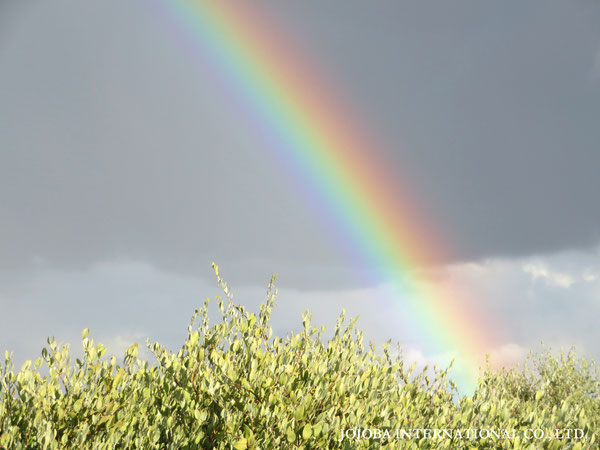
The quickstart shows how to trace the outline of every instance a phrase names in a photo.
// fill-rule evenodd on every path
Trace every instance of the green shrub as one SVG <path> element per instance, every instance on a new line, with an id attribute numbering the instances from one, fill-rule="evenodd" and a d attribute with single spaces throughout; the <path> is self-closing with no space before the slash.
<path id="1" fill-rule="evenodd" d="M 354 329 L 355 318 L 346 323 L 342 312 L 329 342 L 324 342 L 322 328 L 313 327 L 309 313 L 302 314 L 303 331 L 285 338 L 273 337 L 270 319 L 276 294 L 271 281 L 266 301 L 257 315 L 232 302 L 228 287 L 220 278 L 216 267 L 218 283 L 225 292 L 226 302 L 218 298 L 222 321 L 209 325 L 208 300 L 194 313 L 183 347 L 175 353 L 158 344 L 146 344 L 157 360 L 153 365 L 138 359 L 136 343 L 127 350 L 121 366 L 114 356 L 108 358 L 102 344 L 95 345 L 86 328 L 82 335 L 84 356 L 72 363 L 67 346 L 60 346 L 51 338 L 36 363 L 26 362 L 16 374 L 9 353 L 0 367 L 0 448 L 170 448 L 264 448 L 442 448 L 598 448 L 597 433 L 600 420 L 599 379 L 596 365 L 575 358 L 574 352 L 557 359 L 548 351 L 531 359 L 533 367 L 495 372 L 485 370 L 472 397 L 460 397 L 446 370 L 415 371 L 415 366 L 406 367 L 399 347 L 392 353 L 389 342 L 379 351 L 371 344 L 364 347 L 362 333 Z M 395 430 L 474 429 L 516 430 L 518 438 L 425 439 L 423 435 L 393 439 Z M 581 429 L 585 438 L 525 439 L 522 433 L 527 430 Z M 388 430 L 392 439 L 383 439 L 363 433 L 364 440 L 340 439 L 342 431 L 360 429 Z"/>

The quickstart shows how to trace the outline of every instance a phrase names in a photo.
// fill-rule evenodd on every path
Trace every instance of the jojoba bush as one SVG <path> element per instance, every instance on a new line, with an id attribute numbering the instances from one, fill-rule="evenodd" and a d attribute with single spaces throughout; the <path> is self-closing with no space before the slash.
<path id="1" fill-rule="evenodd" d="M 484 370 L 474 395 L 460 398 L 447 370 L 419 371 L 405 365 L 400 348 L 391 351 L 389 342 L 378 351 L 373 345 L 363 346 L 363 334 L 354 328 L 356 318 L 346 322 L 342 312 L 330 340 L 323 339 L 324 328 L 313 327 L 309 313 L 302 314 L 303 331 L 284 338 L 273 336 L 270 321 L 276 295 L 272 279 L 265 302 L 257 315 L 234 303 L 215 266 L 218 282 L 225 294 L 225 300 L 217 298 L 222 318 L 217 324 L 209 324 L 208 301 L 193 315 L 184 344 L 176 353 L 158 344 L 146 343 L 156 360 L 153 364 L 139 359 L 137 343 L 129 348 L 121 365 L 114 356 L 108 357 L 102 344 L 94 344 L 87 329 L 82 332 L 83 357 L 72 362 L 67 346 L 60 346 L 52 338 L 33 365 L 29 360 L 16 372 L 9 353 L 0 367 L 0 449 L 125 448 L 197 449 L 362 448 L 598 448 L 598 428 L 600 424 L 599 376 L 597 367 L 572 353 L 556 358 L 549 351 L 531 358 L 531 366 L 496 372 Z M 516 430 L 515 438 L 493 436 L 426 438 L 423 433 L 407 438 L 395 439 L 395 430 L 430 430 L 434 429 L 461 430 L 473 429 Z M 357 433 L 361 439 L 342 438 L 342 431 L 359 429 L 387 431 L 389 438 L 372 433 Z M 544 430 L 546 439 L 525 439 L 524 430 Z M 577 430 L 584 436 L 571 436 L 559 430 Z"/>

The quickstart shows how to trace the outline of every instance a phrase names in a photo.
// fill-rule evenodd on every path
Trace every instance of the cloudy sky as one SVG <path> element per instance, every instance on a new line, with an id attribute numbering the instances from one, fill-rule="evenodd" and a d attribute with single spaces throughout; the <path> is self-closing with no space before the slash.
<path id="1" fill-rule="evenodd" d="M 158 340 L 174 348 L 182 341 L 190 314 L 205 298 L 218 293 L 210 262 L 217 261 L 237 300 L 253 308 L 263 299 L 270 274 L 278 272 L 279 302 L 274 317 L 275 331 L 283 334 L 299 327 L 301 310 L 312 310 L 316 322 L 330 326 L 343 307 L 360 318 L 358 325 L 372 341 L 401 340 L 414 358 L 429 358 L 380 299 L 382 286 L 358 275 L 367 268 L 340 248 L 338 231 L 319 215 L 296 178 L 263 145 L 236 106 L 215 84 L 183 30 L 178 30 L 162 2 L 79 1 L 13 2 L 2 0 L 0 10 L 0 349 L 13 350 L 18 361 L 37 357 L 49 334 L 74 344 L 85 327 L 117 353 L 133 341 Z M 260 1 L 278 24 L 316 63 L 313 69 L 333 81 L 360 116 L 366 128 L 381 141 L 392 172 L 403 179 L 453 252 L 426 282 L 461 286 L 480 302 L 501 330 L 504 341 L 488 351 L 517 359 L 543 341 L 557 347 L 575 345 L 584 353 L 600 358 L 600 215 L 600 3 L 593 1 L 378 1 Z"/>

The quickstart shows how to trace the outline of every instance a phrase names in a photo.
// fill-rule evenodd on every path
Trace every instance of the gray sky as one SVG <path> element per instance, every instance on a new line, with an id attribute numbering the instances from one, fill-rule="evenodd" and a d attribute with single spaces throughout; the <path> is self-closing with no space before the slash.
<path id="1" fill-rule="evenodd" d="M 97 3 L 68 0 L 29 3 L 0 1 L 0 304 L 11 323 L 0 331 L 0 346 L 27 353 L 39 349 L 45 335 L 61 333 L 70 340 L 91 322 L 100 335 L 115 344 L 148 335 L 177 343 L 192 308 L 215 289 L 209 262 L 218 261 L 234 288 L 254 300 L 273 272 L 279 272 L 282 292 L 287 294 L 278 324 L 282 331 L 293 328 L 307 305 L 331 324 L 342 306 L 361 314 L 366 334 L 377 340 L 406 338 L 384 314 L 369 306 L 379 287 L 357 282 L 361 266 L 340 249 L 338 232 L 324 222 L 294 176 L 265 148 L 236 106 L 217 88 L 183 32 L 176 30 L 157 3 L 109 0 Z M 541 339 L 579 346 L 600 355 L 598 331 L 588 321 L 600 311 L 599 264 L 600 211 L 597 196 L 600 191 L 600 3 L 593 1 L 388 1 L 263 1 L 285 31 L 303 47 L 324 75 L 335 82 L 375 135 L 383 141 L 394 172 L 404 178 L 455 253 L 446 268 L 501 315 L 509 330 L 507 346 L 533 346 Z M 523 320 L 509 320 L 524 303 Z M 34 324 L 35 336 L 19 331 Z"/>
<path id="2" fill-rule="evenodd" d="M 555 251 L 573 247 L 586 248 L 598 242 L 600 235 L 600 208 L 595 208 L 600 181 L 597 172 L 600 167 L 600 86 L 598 56 L 600 45 L 600 3 L 592 1 L 530 1 L 378 2 L 376 7 L 369 3 L 353 0 L 346 2 L 294 2 L 294 9 L 286 4 L 287 18 L 294 17 L 298 35 L 335 71 L 336 77 L 359 103 L 366 117 L 389 139 L 387 148 L 401 166 L 411 167 L 407 174 L 418 187 L 422 200 L 435 215 L 458 248 L 460 258 L 477 258 L 495 255 L 523 255 Z"/>

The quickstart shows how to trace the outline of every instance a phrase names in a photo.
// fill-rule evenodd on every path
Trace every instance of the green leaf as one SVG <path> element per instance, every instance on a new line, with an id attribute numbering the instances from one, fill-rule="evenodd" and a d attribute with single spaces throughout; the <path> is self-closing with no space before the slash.
<path id="1" fill-rule="evenodd" d="M 288 428 L 286 433 L 287 441 L 291 443 L 296 441 L 296 436 L 292 428 Z"/>
<path id="2" fill-rule="evenodd" d="M 237 450 L 243 450 L 247 449 L 247 440 L 244 438 L 240 438 L 239 440 L 234 443 L 233 447 Z"/>
<path id="3" fill-rule="evenodd" d="M 312 428 L 312 431 L 314 436 L 318 436 L 321 433 L 322 427 L 321 423 L 317 423 L 319 424 L 315 424 Z"/>
<path id="4" fill-rule="evenodd" d="M 299 406 L 296 410 L 294 414 L 295 419 L 299 421 L 300 421 L 304 419 L 305 412 L 303 406 Z"/>
<path id="5" fill-rule="evenodd" d="M 307 424 L 303 427 L 302 436 L 304 440 L 308 440 L 312 435 L 312 428 L 310 424 Z"/>

